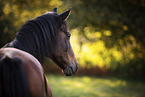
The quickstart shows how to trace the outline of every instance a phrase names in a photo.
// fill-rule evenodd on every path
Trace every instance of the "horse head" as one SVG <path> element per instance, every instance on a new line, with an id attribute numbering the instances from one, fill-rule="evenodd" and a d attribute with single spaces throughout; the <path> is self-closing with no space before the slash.
<path id="1" fill-rule="evenodd" d="M 73 74 L 77 71 L 79 66 L 76 58 L 70 43 L 71 34 L 70 34 L 67 23 L 66 21 L 69 16 L 69 15 L 71 11 L 71 9 L 69 9 L 66 11 L 60 14 L 57 13 L 57 8 L 54 8 L 52 12 L 48 13 L 51 14 L 55 15 L 55 18 L 57 22 L 59 34 L 59 36 L 55 45 L 57 51 L 56 52 L 52 52 L 52 58 L 51 58 L 62 70 L 65 74 L 65 75 L 69 76 Z"/>

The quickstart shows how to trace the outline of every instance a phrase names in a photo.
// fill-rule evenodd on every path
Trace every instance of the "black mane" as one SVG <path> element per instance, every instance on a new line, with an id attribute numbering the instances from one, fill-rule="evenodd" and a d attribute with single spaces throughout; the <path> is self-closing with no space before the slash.
<path id="1" fill-rule="evenodd" d="M 59 24 L 59 19 L 57 19 L 56 15 L 58 14 L 54 13 L 48 13 L 43 15 L 42 15 L 32 20 L 26 22 L 20 29 L 16 35 L 15 39 L 8 45 L 8 47 L 12 47 L 20 49 L 25 51 L 31 54 L 35 57 L 41 62 L 44 58 L 45 56 L 50 57 L 52 57 L 51 52 L 53 52 L 54 49 L 55 51 L 55 44 L 58 38 L 57 38 L 59 35 L 58 26 L 60 23 Z"/>

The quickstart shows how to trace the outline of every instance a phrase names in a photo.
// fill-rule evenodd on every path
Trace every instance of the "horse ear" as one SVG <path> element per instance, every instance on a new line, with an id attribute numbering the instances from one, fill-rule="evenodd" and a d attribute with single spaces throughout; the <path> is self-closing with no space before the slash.
<path id="1" fill-rule="evenodd" d="M 51 11 L 53 12 L 57 12 L 57 8 L 55 8 Z"/>
<path id="2" fill-rule="evenodd" d="M 68 20 L 66 19 L 69 17 L 71 10 L 71 8 L 66 11 L 60 14 L 59 17 L 61 20 L 62 21 Z"/>

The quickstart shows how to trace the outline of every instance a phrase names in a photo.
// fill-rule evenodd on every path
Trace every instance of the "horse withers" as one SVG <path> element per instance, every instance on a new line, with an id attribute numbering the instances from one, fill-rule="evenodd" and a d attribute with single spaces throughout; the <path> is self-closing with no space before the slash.
<path id="1" fill-rule="evenodd" d="M 70 13 L 70 9 L 60 14 L 57 13 L 57 9 L 55 7 L 52 12 L 49 12 L 40 16 L 39 16 L 32 20 L 27 21 L 20 29 L 16 35 L 14 40 L 6 45 L 6 46 L 0 49 L 0 97 L 51 97 L 52 95 L 51 90 L 49 86 L 46 78 L 40 63 L 43 62 L 44 57 L 48 57 L 52 59 L 63 71 L 67 76 L 69 76 L 75 73 L 78 69 L 78 63 L 76 59 L 70 43 L 70 37 L 71 35 L 68 29 L 68 24 L 67 26 L 66 20 L 68 17 Z"/>

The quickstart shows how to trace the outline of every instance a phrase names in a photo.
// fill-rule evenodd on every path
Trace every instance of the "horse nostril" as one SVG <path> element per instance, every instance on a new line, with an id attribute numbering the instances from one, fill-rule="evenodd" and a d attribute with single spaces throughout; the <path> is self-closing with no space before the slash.
<path id="1" fill-rule="evenodd" d="M 79 63 L 76 63 L 76 71 L 77 71 L 79 67 Z"/>
<path id="2" fill-rule="evenodd" d="M 72 73 L 74 74 L 76 72 L 74 71 L 72 66 L 69 67 Z"/>

